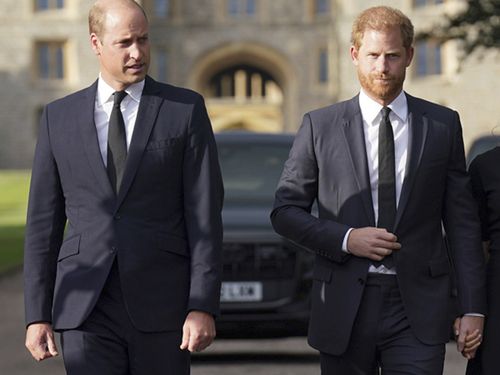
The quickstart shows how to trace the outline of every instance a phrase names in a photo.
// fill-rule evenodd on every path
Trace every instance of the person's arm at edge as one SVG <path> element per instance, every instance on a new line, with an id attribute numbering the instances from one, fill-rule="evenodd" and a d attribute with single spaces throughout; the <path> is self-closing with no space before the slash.
<path id="1" fill-rule="evenodd" d="M 57 256 L 62 240 L 66 218 L 64 210 L 64 199 L 61 188 L 56 163 L 51 151 L 48 119 L 50 107 L 46 107 L 42 116 L 32 172 L 25 237 L 24 256 L 24 288 L 26 319 L 26 339 L 25 344 L 32 355 L 38 361 L 58 355 L 51 323 L 52 319 L 51 312 L 56 269 Z"/>
<path id="2" fill-rule="evenodd" d="M 191 352 L 200 351 L 208 347 L 216 336 L 214 319 L 219 313 L 219 307 L 221 276 L 222 224 L 221 215 L 223 196 L 223 187 L 215 141 L 203 99 L 200 95 L 194 105 L 192 116 L 189 127 L 183 168 L 184 174 L 184 207 L 191 259 L 191 286 L 188 305 L 188 312 L 183 328 L 183 337 L 180 349 L 186 349 Z"/>

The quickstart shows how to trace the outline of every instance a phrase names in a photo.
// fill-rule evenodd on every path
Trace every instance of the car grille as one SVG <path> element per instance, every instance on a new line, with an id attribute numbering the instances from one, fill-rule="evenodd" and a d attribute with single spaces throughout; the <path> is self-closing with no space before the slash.
<path id="1" fill-rule="evenodd" d="M 242 281 L 261 280 L 290 279 L 294 276 L 296 265 L 296 252 L 288 248 L 282 244 L 226 243 L 223 246 L 223 281 Z"/>

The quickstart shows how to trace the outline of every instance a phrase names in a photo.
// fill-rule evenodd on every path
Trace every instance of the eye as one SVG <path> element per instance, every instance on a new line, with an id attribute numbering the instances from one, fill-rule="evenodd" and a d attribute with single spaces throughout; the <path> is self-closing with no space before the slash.
<path id="1" fill-rule="evenodd" d="M 130 45 L 131 41 L 128 39 L 123 39 L 125 40 L 120 40 L 118 41 L 118 45 L 121 47 L 126 47 Z"/>

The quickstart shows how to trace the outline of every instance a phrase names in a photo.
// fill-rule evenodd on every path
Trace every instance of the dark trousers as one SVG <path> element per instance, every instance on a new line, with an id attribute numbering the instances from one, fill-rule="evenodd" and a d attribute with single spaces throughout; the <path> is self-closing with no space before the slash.
<path id="1" fill-rule="evenodd" d="M 392 275 L 384 275 L 370 274 L 368 278 L 361 304 L 354 325 L 347 351 L 342 356 L 334 356 L 324 353 L 320 353 L 321 375 L 372 375 L 379 374 L 380 369 L 383 375 L 441 375 L 443 371 L 445 351 L 445 345 L 425 345 L 417 339 L 410 328 L 406 315 L 399 290 L 396 277 Z"/>
<path id="2" fill-rule="evenodd" d="M 68 375 L 189 375 L 190 357 L 189 352 L 180 350 L 182 332 L 161 332 L 147 333 L 139 331 L 132 324 L 126 310 L 120 286 L 118 268 L 115 261 L 103 291 L 93 311 L 81 326 L 73 330 L 66 330 L 61 332 L 61 343 L 65 367 Z"/>

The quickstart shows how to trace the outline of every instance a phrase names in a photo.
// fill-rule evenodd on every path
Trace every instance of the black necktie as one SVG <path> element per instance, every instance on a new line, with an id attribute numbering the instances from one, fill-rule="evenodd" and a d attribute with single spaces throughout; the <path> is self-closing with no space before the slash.
<path id="1" fill-rule="evenodd" d="M 114 93 L 114 102 L 112 111 L 110 116 L 108 132 L 107 166 L 107 170 L 110 181 L 115 193 L 118 193 L 119 188 L 124 171 L 127 154 L 127 148 L 125 128 L 124 122 L 120 107 L 121 102 L 127 94 L 125 91 L 119 91 Z"/>
<path id="2" fill-rule="evenodd" d="M 379 129 L 379 148 L 378 153 L 379 165 L 378 188 L 378 227 L 387 229 L 387 231 L 392 232 L 395 220 L 396 212 L 396 196 L 395 173 L 395 163 L 394 140 L 392 126 L 389 117 L 390 109 L 385 106 L 382 110 L 382 120 Z M 380 263 L 389 268 L 394 267 L 394 261 L 392 256 L 387 256 Z"/>

